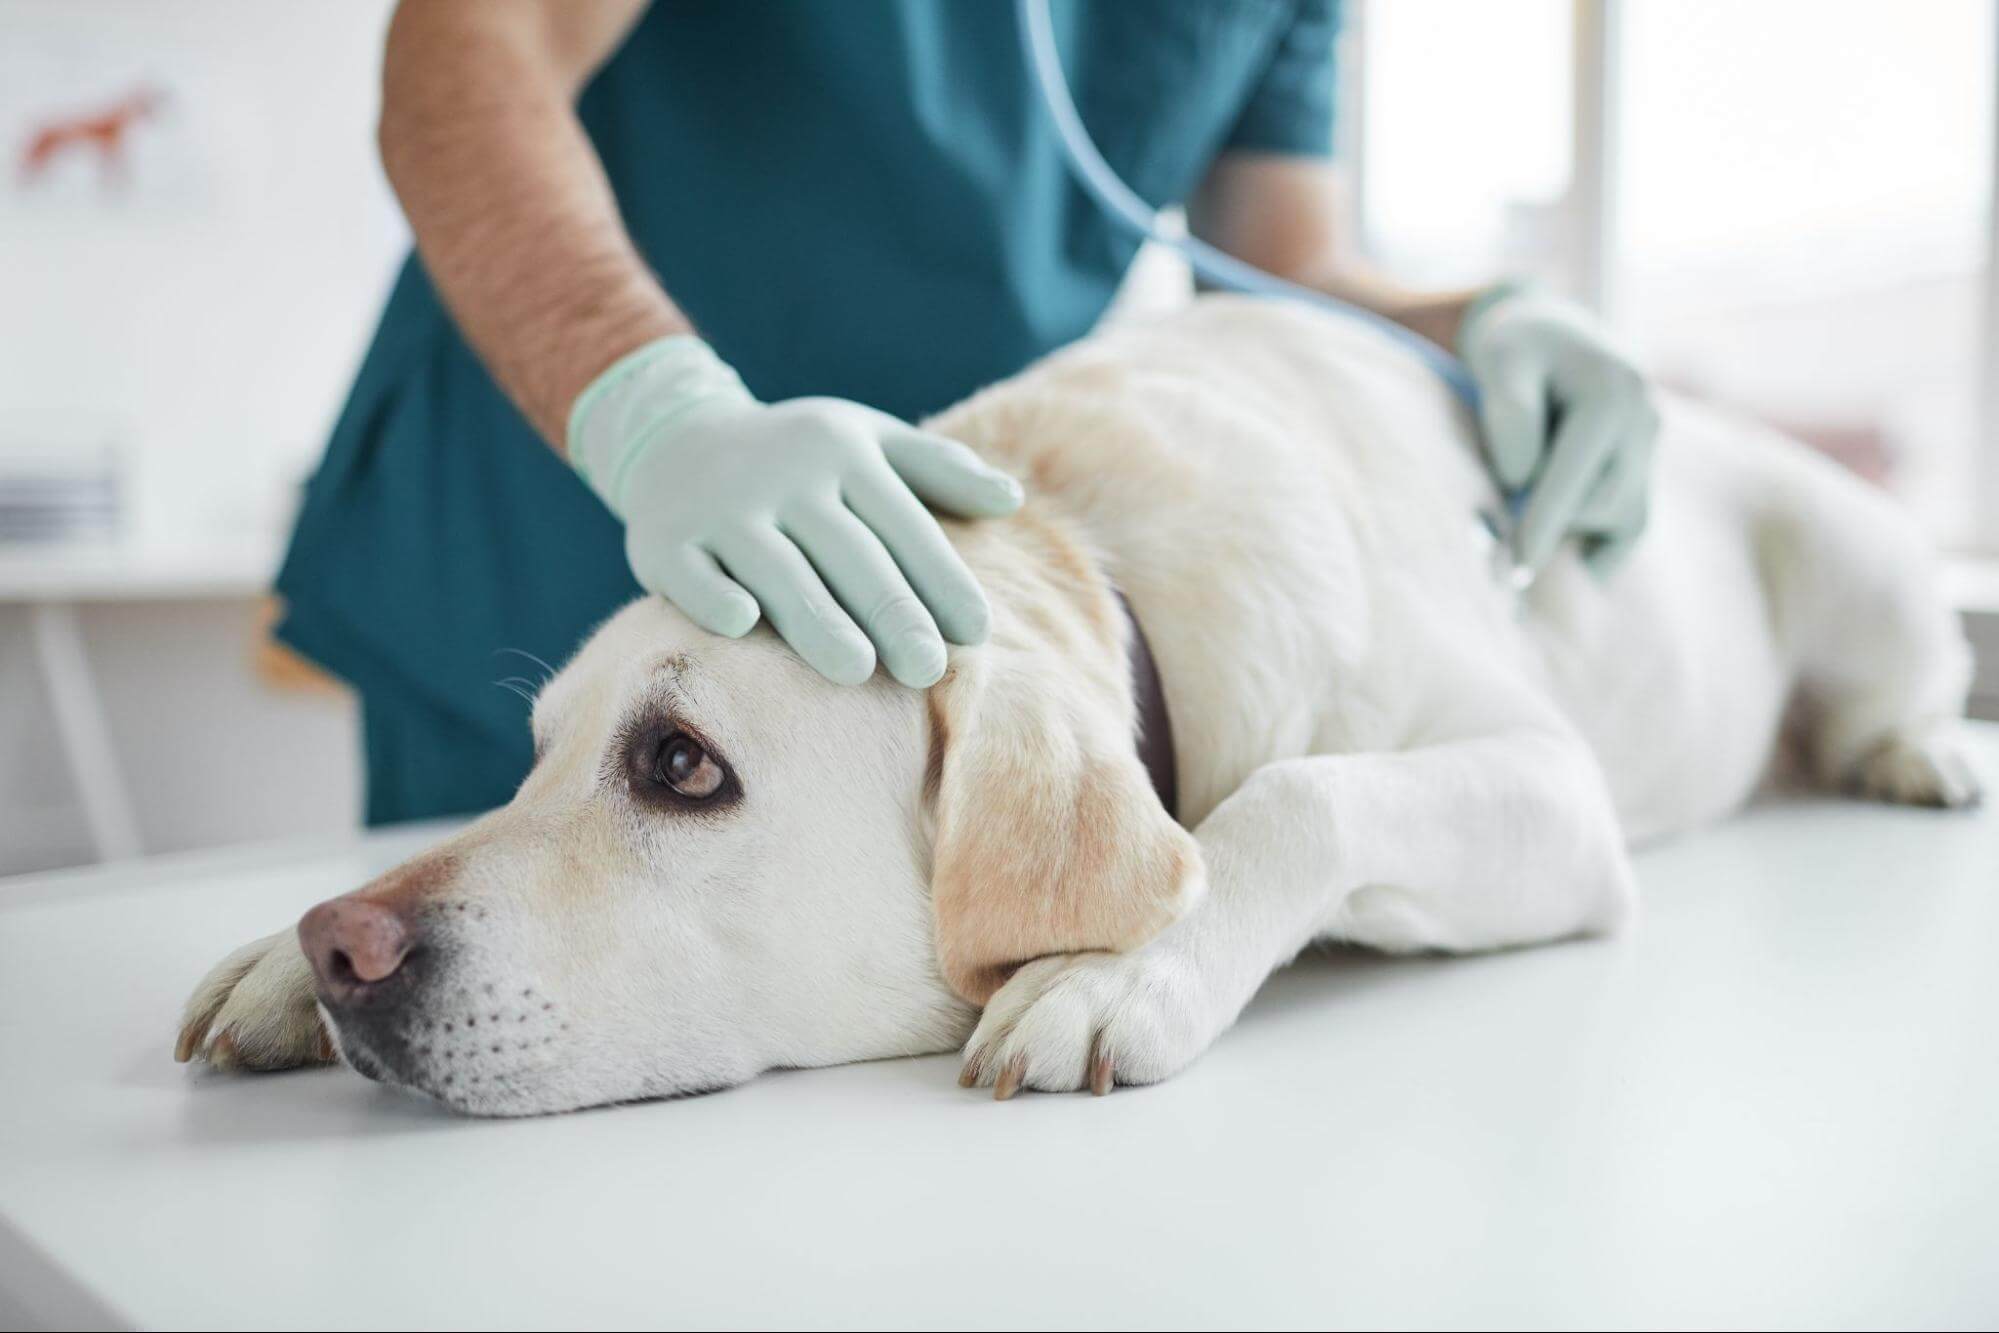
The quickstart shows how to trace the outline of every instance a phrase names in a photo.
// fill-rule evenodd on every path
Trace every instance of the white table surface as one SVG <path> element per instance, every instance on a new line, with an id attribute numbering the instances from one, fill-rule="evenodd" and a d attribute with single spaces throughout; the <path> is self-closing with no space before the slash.
<path id="1" fill-rule="evenodd" d="M 1465 960 L 1311 959 L 1280 975 L 1212 1054 L 1171 1084 L 1108 1097 L 1025 1095 L 1006 1105 L 955 1087 L 950 1057 L 781 1074 L 720 1095 L 532 1121 L 468 1121 L 335 1069 L 256 1077 L 194 1074 L 168 1060 L 185 991 L 223 952 L 420 847 L 435 830 L 316 851 L 185 858 L 0 885 L 0 1280 L 17 1311 L 160 1326 L 1042 1325 L 1990 1325 L 1999 1319 L 1999 812 L 1962 817 L 1822 802 L 1772 807 L 1641 857 L 1647 915 L 1627 938 Z M 1999 775 L 1999 728 L 1980 736 L 1988 771 Z"/>

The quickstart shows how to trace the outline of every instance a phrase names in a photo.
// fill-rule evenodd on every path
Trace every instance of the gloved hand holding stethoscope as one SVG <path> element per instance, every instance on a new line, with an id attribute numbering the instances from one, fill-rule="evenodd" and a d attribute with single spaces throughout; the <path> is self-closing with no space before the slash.
<path id="1" fill-rule="evenodd" d="M 1162 224 L 1156 212 L 1115 174 L 1086 132 L 1062 71 L 1047 0 L 1016 0 L 1016 16 L 1026 58 L 1072 174 L 1104 212 L 1143 239 L 1158 241 L 1183 255 L 1198 276 L 1217 287 L 1305 301 L 1375 328 L 1429 364 L 1478 417 L 1486 459 L 1505 502 L 1505 512 L 1485 517 L 1510 548 L 1515 587 L 1529 585 L 1567 539 L 1575 539 L 1586 562 L 1599 574 L 1611 573 L 1633 546 L 1645 527 L 1647 486 L 1658 421 L 1644 378 L 1583 309 L 1520 284 L 1502 282 L 1472 301 L 1456 338 L 1459 357 L 1379 313 L 1272 275 Z"/>

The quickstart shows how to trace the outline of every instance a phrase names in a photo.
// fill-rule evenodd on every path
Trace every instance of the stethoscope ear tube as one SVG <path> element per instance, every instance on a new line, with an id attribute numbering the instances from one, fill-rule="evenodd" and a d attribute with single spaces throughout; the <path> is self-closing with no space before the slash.
<path id="1" fill-rule="evenodd" d="M 1111 169 L 1083 124 L 1061 66 L 1048 0 L 1016 0 L 1016 19 L 1024 54 L 1071 174 L 1105 214 L 1141 240 L 1152 240 L 1181 254 L 1199 277 L 1218 287 L 1239 292 L 1301 301 L 1370 327 L 1402 346 L 1434 370 L 1471 414 L 1476 429 L 1481 394 L 1465 364 L 1430 340 L 1371 310 L 1273 275 L 1164 224 L 1157 213 Z M 1524 507 L 1524 493 L 1501 496 L 1499 509 L 1480 515 L 1486 530 L 1494 535 L 1496 557 L 1506 582 L 1517 594 L 1533 583 L 1533 572 L 1511 564 L 1508 538 Z"/>
<path id="2" fill-rule="evenodd" d="M 1105 214 L 1140 239 L 1154 241 L 1181 254 L 1198 276 L 1215 286 L 1245 293 L 1300 300 L 1369 326 L 1397 342 L 1430 366 L 1475 414 L 1480 393 L 1464 365 L 1435 343 L 1375 312 L 1271 274 L 1163 224 L 1156 210 L 1140 197 L 1109 166 L 1083 124 L 1061 66 L 1048 0 L 1016 0 L 1016 16 L 1023 52 L 1071 174 Z"/>

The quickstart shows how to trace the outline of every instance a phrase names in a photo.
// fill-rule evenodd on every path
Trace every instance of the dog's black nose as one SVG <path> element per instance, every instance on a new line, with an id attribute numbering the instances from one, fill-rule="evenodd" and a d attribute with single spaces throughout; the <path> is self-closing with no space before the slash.
<path id="1" fill-rule="evenodd" d="M 320 999 L 341 1006 L 362 1000 L 395 975 L 416 946 L 415 931 L 397 910 L 383 903 L 353 894 L 323 902 L 306 913 L 298 926 L 301 946 L 317 977 Z"/>

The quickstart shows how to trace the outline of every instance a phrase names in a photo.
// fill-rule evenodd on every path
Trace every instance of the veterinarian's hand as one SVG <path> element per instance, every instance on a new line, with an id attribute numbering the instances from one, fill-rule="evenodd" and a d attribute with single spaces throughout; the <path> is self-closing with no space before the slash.
<path id="1" fill-rule="evenodd" d="M 1459 350 L 1482 394 L 1481 416 L 1489 464 L 1503 490 L 1527 494 L 1513 534 L 1514 557 L 1526 568 L 1538 573 L 1567 537 L 1578 537 L 1585 560 L 1599 574 L 1611 572 L 1629 552 L 1645 528 L 1650 467 L 1659 420 L 1644 377 L 1583 310 L 1533 291 L 1502 286 L 1475 301 L 1458 335 Z"/>
<path id="2" fill-rule="evenodd" d="M 666 596 L 703 628 L 732 638 L 748 632 L 761 614 L 818 672 L 839 683 L 860 683 L 873 673 L 877 655 L 896 679 L 915 688 L 933 684 L 945 670 L 945 641 L 975 644 L 987 635 L 989 610 L 982 591 L 923 503 L 966 517 L 1004 516 L 1022 503 L 1019 485 L 965 448 L 856 403 L 819 397 L 763 405 L 701 339 L 679 335 L 650 344 L 612 366 L 579 397 L 570 415 L 567 439 L 571 463 L 627 526 L 627 555 L 640 585 Z"/>

